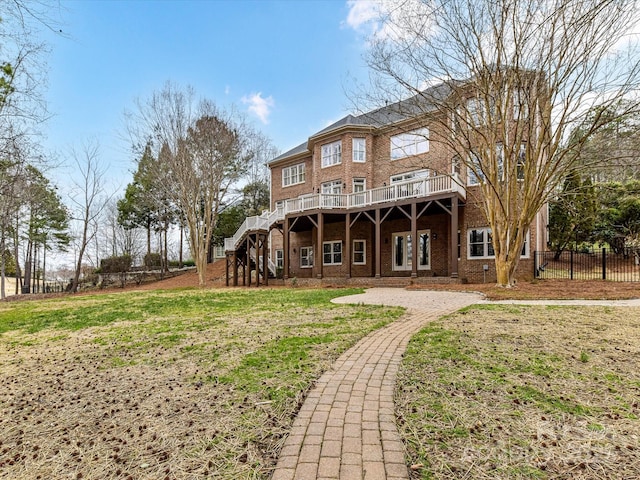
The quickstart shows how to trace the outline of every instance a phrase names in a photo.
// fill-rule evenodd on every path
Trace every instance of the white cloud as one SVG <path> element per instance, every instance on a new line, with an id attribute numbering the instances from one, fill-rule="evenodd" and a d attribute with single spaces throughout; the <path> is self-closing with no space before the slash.
<path id="1" fill-rule="evenodd" d="M 224 91 L 225 95 L 229 95 L 231 91 L 231 87 L 228 85 L 226 85 Z"/>
<path id="2" fill-rule="evenodd" d="M 358 30 L 364 25 L 368 25 L 372 21 L 379 19 L 381 14 L 380 10 L 381 4 L 379 1 L 367 0 L 348 0 L 347 4 L 349 11 L 346 21 L 346 24 L 353 29 Z"/>
<path id="3" fill-rule="evenodd" d="M 263 124 L 267 124 L 270 113 L 275 104 L 273 97 L 269 96 L 265 98 L 262 97 L 262 91 L 257 93 L 254 93 L 248 96 L 243 96 L 241 100 L 243 104 L 248 105 L 248 111 L 258 117 Z"/>
<path id="4" fill-rule="evenodd" d="M 347 0 L 348 14 L 344 24 L 372 40 L 398 39 L 409 36 L 413 36 L 415 31 L 419 31 L 430 28 L 430 19 L 433 13 L 430 9 L 429 3 L 421 0 L 406 0 L 400 4 L 395 0 Z"/>

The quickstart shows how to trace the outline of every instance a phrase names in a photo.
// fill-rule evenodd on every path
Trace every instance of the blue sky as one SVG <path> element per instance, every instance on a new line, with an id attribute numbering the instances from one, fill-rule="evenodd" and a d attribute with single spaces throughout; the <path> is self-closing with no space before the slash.
<path id="1" fill-rule="evenodd" d="M 62 0 L 62 36 L 47 35 L 50 47 L 47 99 L 53 115 L 46 128 L 46 147 L 59 153 L 62 160 L 68 157 L 68 148 L 89 140 L 99 141 L 102 161 L 108 165 L 113 184 L 122 188 L 130 181 L 135 159 L 128 151 L 128 145 L 124 138 L 124 111 L 133 109 L 135 98 L 144 99 L 169 80 L 183 86 L 192 85 L 198 94 L 228 108 L 234 105 L 283 152 L 292 148 L 323 127 L 347 114 L 353 108 L 347 93 L 353 89 L 354 78 L 365 82 L 368 75 L 363 59 L 366 43 L 362 22 L 370 12 L 371 2 L 335 0 L 295 0 L 279 1 L 257 0 L 164 1 L 124 0 L 99 1 Z"/>

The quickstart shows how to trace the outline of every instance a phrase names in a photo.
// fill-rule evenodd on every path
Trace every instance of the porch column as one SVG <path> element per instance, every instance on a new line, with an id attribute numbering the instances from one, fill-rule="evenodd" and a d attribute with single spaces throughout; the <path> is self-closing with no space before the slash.
<path id="1" fill-rule="evenodd" d="M 458 196 L 453 196 L 451 202 L 451 221 L 450 244 L 450 248 L 451 278 L 458 278 L 458 230 L 459 226 L 458 224 L 459 220 L 458 215 Z"/>
<path id="2" fill-rule="evenodd" d="M 286 281 L 289 277 L 289 265 L 290 261 L 289 256 L 289 232 L 288 223 L 289 223 L 286 217 L 283 222 L 283 277 Z"/>
<path id="3" fill-rule="evenodd" d="M 347 264 L 347 269 L 346 278 L 351 278 L 352 271 L 351 250 L 351 237 L 350 230 L 351 226 L 350 224 L 351 214 L 347 212 L 345 219 L 345 256 L 343 260 L 346 260 Z"/>
<path id="4" fill-rule="evenodd" d="M 238 285 L 238 262 L 237 251 L 234 250 L 232 257 L 233 261 L 233 266 L 232 264 L 233 270 L 233 286 L 237 287 Z"/>
<path id="5" fill-rule="evenodd" d="M 269 265 L 269 250 L 268 233 L 263 236 L 263 263 L 264 285 L 268 287 L 269 271 L 268 269 Z"/>
<path id="6" fill-rule="evenodd" d="M 416 279 L 417 275 L 418 259 L 418 254 L 419 242 L 417 230 L 417 205 L 415 202 L 411 204 L 411 233 L 412 255 L 412 264 L 411 277 Z"/>
<path id="7" fill-rule="evenodd" d="M 251 249 L 250 241 L 250 237 L 251 236 L 247 235 L 246 244 L 246 264 L 248 272 L 246 270 L 245 272 L 246 278 L 247 276 L 246 286 L 251 286 L 251 262 L 250 247 Z"/>
<path id="8" fill-rule="evenodd" d="M 319 212 L 318 215 L 317 238 L 317 249 L 318 251 L 316 255 L 317 263 L 317 278 L 323 278 L 323 232 L 324 220 L 323 213 Z"/>
<path id="9" fill-rule="evenodd" d="M 375 211 L 375 267 L 375 278 L 381 278 L 381 231 L 380 210 L 378 207 Z"/>

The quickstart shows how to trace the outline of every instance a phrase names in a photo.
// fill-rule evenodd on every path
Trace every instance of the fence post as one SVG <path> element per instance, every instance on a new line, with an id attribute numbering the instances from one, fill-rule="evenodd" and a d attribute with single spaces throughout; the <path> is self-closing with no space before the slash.
<path id="1" fill-rule="evenodd" d="M 605 280 L 606 280 L 606 248 L 602 248 L 602 279 Z"/>
<path id="2" fill-rule="evenodd" d="M 574 270 L 574 252 L 572 249 L 570 252 L 570 279 L 573 280 Z"/>
<path id="3" fill-rule="evenodd" d="M 534 255 L 533 270 L 534 275 L 533 277 L 534 279 L 538 278 L 538 271 L 537 267 L 538 263 L 538 251 L 534 251 Z"/>

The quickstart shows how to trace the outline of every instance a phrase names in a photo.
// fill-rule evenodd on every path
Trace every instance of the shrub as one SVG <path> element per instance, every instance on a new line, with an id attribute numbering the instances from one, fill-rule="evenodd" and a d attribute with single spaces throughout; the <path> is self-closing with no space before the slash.
<path id="1" fill-rule="evenodd" d="M 144 257 L 144 265 L 149 269 L 160 268 L 162 265 L 162 258 L 161 254 L 157 253 L 149 253 L 151 254 L 146 254 Z"/>

